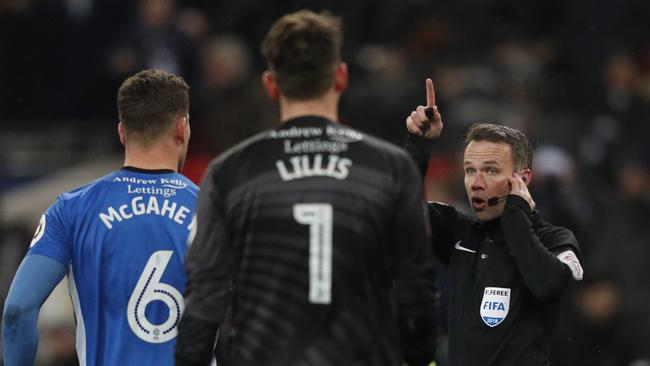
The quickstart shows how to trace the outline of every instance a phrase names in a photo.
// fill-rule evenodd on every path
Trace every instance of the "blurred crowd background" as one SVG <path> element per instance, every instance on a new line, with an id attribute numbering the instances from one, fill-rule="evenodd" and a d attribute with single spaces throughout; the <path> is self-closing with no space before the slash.
<path id="1" fill-rule="evenodd" d="M 405 140 L 404 119 L 417 104 L 425 104 L 425 77 L 433 78 L 445 126 L 441 140 L 436 145 L 426 186 L 428 198 L 467 208 L 461 166 L 463 132 L 474 121 L 498 122 L 522 129 L 535 147 L 532 193 L 539 209 L 549 221 L 573 229 L 582 247 L 585 278 L 567 295 L 552 344 L 552 365 L 635 366 L 650 365 L 650 77 L 650 0 L 591 1 L 587 0 L 357 0 L 351 1 L 175 0 L 1 0 L 0 7 L 0 306 L 14 273 L 27 248 L 41 212 L 55 200 L 57 194 L 120 166 L 122 154 L 116 132 L 117 115 L 115 104 L 117 88 L 125 78 L 144 68 L 160 68 L 182 75 L 190 85 L 192 139 L 185 173 L 198 183 L 208 161 L 241 140 L 277 122 L 277 108 L 264 95 L 259 76 L 265 68 L 258 46 L 272 22 L 287 12 L 303 8 L 328 9 L 344 18 L 344 58 L 350 70 L 350 85 L 342 100 L 341 121 L 402 146 Z M 39 365 L 74 365 L 74 325 L 65 295 L 61 296 L 42 312 Z M 439 365 L 446 365 L 442 352 Z"/>

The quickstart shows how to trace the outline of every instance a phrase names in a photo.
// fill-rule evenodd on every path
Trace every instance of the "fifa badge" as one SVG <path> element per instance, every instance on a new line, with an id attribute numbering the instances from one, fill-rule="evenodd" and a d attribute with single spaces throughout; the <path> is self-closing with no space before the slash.
<path id="1" fill-rule="evenodd" d="M 483 296 L 480 307 L 480 316 L 488 327 L 494 327 L 498 325 L 507 317 L 509 309 L 511 292 L 511 288 L 490 287 L 486 287 Z"/>

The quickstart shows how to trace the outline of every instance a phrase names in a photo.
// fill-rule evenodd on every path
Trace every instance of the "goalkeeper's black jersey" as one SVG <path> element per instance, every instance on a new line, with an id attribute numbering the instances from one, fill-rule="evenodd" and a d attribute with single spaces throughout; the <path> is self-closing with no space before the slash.
<path id="1" fill-rule="evenodd" d="M 319 117 L 310 116 L 293 119 L 243 142 L 214 161 L 205 175 L 197 203 L 197 233 L 186 259 L 188 278 L 185 315 L 179 331 L 177 360 L 198 360 L 196 352 L 203 352 L 215 340 L 198 337 L 191 321 L 218 324 L 220 333 L 218 341 L 219 365 L 373 365 L 401 365 L 404 359 L 413 364 L 424 364 L 431 360 L 435 347 L 435 292 L 432 254 L 427 236 L 421 180 L 414 163 L 402 149 L 342 125 Z"/>

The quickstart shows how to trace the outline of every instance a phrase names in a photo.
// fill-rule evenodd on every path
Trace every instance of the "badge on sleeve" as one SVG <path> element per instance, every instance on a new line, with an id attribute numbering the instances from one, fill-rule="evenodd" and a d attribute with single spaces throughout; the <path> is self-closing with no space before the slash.
<path id="1" fill-rule="evenodd" d="M 581 281 L 583 277 L 583 269 L 575 253 L 571 250 L 567 250 L 556 256 L 558 259 L 566 265 L 568 266 L 572 273 L 573 278 L 578 281 Z"/>
<path id="2" fill-rule="evenodd" d="M 34 246 L 42 237 L 45 231 L 46 221 L 46 216 L 47 215 L 43 214 L 40 219 L 39 224 L 36 230 L 32 240 L 30 244 L 30 247 Z"/>
<path id="3" fill-rule="evenodd" d="M 501 323 L 508 315 L 510 300 L 511 290 L 510 288 L 490 287 L 485 287 L 484 294 L 481 303 L 480 314 L 485 324 L 490 327 L 494 327 Z"/>

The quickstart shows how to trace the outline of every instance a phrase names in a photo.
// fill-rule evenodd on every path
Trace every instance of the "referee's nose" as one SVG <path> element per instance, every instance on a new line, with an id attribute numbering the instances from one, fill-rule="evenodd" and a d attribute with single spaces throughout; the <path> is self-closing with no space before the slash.
<path id="1" fill-rule="evenodd" d="M 472 176 L 471 187 L 472 191 L 483 190 L 485 190 L 485 177 L 483 176 L 483 172 L 479 171 L 478 171 Z"/>

